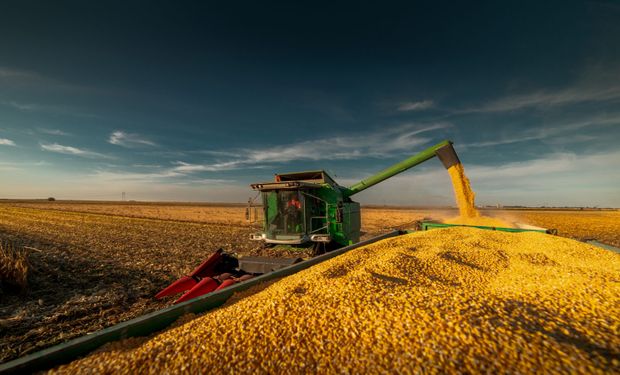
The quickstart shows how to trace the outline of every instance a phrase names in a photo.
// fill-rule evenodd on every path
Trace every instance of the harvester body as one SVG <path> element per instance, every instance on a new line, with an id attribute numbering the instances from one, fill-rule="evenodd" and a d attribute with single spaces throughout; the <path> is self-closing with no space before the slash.
<path id="1" fill-rule="evenodd" d="M 324 244 L 331 249 L 359 242 L 361 228 L 360 205 L 350 197 L 431 158 L 438 156 L 446 168 L 460 162 L 450 141 L 444 141 L 404 160 L 380 172 L 349 187 L 341 186 L 323 170 L 280 174 L 276 174 L 273 182 L 258 183 L 250 185 L 253 189 L 261 192 L 264 212 L 264 224 L 262 232 L 251 235 L 251 239 L 263 241 L 267 244 L 301 245 L 310 243 Z"/>
<path id="2" fill-rule="evenodd" d="M 264 212 L 264 222 L 263 233 L 252 235 L 252 239 L 264 241 L 269 244 L 302 245 L 310 242 L 321 243 L 329 243 L 333 242 L 343 245 L 358 242 L 360 234 L 360 210 L 359 203 L 351 201 L 343 193 L 343 188 L 336 183 L 324 170 L 281 174 L 276 174 L 275 182 L 252 184 L 252 188 L 261 192 Z"/>

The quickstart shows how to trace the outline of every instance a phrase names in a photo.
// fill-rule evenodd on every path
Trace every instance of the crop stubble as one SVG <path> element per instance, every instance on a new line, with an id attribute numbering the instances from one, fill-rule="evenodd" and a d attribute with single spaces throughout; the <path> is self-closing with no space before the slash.
<path id="1" fill-rule="evenodd" d="M 86 333 L 95 331 L 164 307 L 169 301 L 155 301 L 152 296 L 176 277 L 187 273 L 219 246 L 229 251 L 240 250 L 243 254 L 258 252 L 256 244 L 247 240 L 251 229 L 246 226 L 190 223 L 130 218 L 114 216 L 10 207 L 2 205 L 0 209 L 0 239 L 36 249 L 30 253 L 29 289 L 21 294 L 2 294 L 0 310 L 0 363 Z"/>

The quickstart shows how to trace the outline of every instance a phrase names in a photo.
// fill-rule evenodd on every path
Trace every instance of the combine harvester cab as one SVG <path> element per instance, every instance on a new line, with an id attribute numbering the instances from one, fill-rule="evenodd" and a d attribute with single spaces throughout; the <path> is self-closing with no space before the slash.
<path id="1" fill-rule="evenodd" d="M 314 245 L 317 253 L 329 249 L 348 245 L 359 241 L 361 224 L 360 211 L 360 205 L 343 194 L 343 190 L 324 170 L 281 174 L 275 175 L 275 182 L 252 184 L 252 189 L 261 191 L 264 214 L 264 225 L 263 232 L 251 235 L 251 239 L 261 241 L 268 245 L 280 245 L 303 246 Z"/>
<path id="2" fill-rule="evenodd" d="M 317 255 L 357 243 L 360 239 L 361 220 L 360 205 L 351 199 L 353 195 L 407 170 L 436 156 L 440 159 L 446 169 L 460 162 L 450 141 L 443 141 L 347 188 L 340 185 L 323 170 L 280 174 L 276 174 L 273 182 L 251 184 L 252 189 L 260 192 L 262 196 L 264 219 L 263 232 L 250 235 L 252 240 L 261 241 L 268 246 L 281 245 L 299 247 L 313 247 L 313 254 Z M 157 294 L 158 298 L 184 293 L 175 303 L 186 301 L 259 275 L 275 271 L 299 262 L 301 258 L 236 257 L 220 249 L 188 275 L 181 278 Z"/>

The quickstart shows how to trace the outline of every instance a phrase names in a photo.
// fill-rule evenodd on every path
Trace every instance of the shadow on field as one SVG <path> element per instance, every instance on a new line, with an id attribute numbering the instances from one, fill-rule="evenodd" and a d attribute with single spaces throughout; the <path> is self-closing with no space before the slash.
<path id="1" fill-rule="evenodd" d="M 0 363 L 26 354 L 112 325 L 164 307 L 167 303 L 155 300 L 151 297 L 167 283 L 166 277 L 162 277 L 161 273 L 129 267 L 114 259 L 98 257 L 91 251 L 78 248 L 69 244 L 51 242 L 44 238 L 29 234 L 27 238 L 0 228 L 0 238 L 31 249 L 29 257 L 28 286 L 26 290 L 19 293 L 3 291 L 0 295 L 0 335 L 2 342 L 0 353 Z"/>

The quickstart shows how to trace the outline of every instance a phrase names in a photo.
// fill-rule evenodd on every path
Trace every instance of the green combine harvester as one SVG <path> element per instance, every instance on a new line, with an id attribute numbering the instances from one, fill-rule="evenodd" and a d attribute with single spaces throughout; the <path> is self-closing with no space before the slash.
<path id="1" fill-rule="evenodd" d="M 264 212 L 264 225 L 262 233 L 252 234 L 251 239 L 270 245 L 314 246 L 317 254 L 359 242 L 361 223 L 359 203 L 353 201 L 351 197 L 360 192 L 426 161 L 436 156 L 440 159 L 446 169 L 460 162 L 451 142 L 446 140 L 404 160 L 376 174 L 349 187 L 341 186 L 323 170 L 316 171 L 276 174 L 274 182 L 268 182 L 252 184 L 252 188 L 261 192 Z"/>

